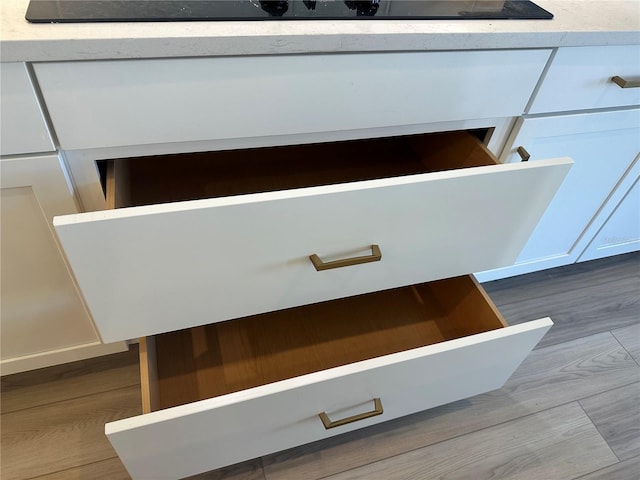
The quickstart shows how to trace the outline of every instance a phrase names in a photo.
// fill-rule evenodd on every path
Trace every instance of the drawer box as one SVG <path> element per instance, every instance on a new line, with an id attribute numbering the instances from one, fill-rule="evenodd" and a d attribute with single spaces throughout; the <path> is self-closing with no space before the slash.
<path id="1" fill-rule="evenodd" d="M 473 277 L 465 276 L 249 317 L 143 339 L 141 345 L 141 373 L 145 415 L 107 424 L 105 432 L 133 478 L 174 479 L 264 455 L 440 405 L 501 387 L 552 324 L 549 318 L 509 327 Z"/>
<path id="2" fill-rule="evenodd" d="M 114 161 L 107 194 L 113 204 L 124 208 L 55 218 L 53 223 L 104 342 L 156 334 L 281 309 L 465 274 L 512 264 L 572 164 L 569 158 L 501 166 L 479 140 L 464 131 L 383 139 Z M 380 260 L 317 272 L 311 259 L 315 255 L 324 262 L 354 257 L 372 257 L 372 246 L 380 247 Z"/>
<path id="3" fill-rule="evenodd" d="M 597 46 L 560 48 L 555 56 L 539 90 L 536 95 L 528 113 L 540 113 L 640 105 L 640 88 L 623 88 L 612 81 L 613 77 L 618 76 L 629 81 L 640 82 L 640 45 L 627 45 L 625 46 Z"/>
<path id="4" fill-rule="evenodd" d="M 260 146 L 279 143 L 272 138 L 318 132 L 334 132 L 451 121 L 516 116 L 522 114 L 549 57 L 551 50 L 521 50 L 516 51 L 428 52 L 200 58 L 50 63 L 35 64 L 34 68 L 61 146 L 65 150 L 254 138 L 266 139 Z"/>

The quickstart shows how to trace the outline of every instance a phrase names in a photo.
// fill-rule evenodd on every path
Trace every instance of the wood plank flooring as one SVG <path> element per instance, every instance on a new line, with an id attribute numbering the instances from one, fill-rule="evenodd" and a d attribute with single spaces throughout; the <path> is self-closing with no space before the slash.
<path id="1" fill-rule="evenodd" d="M 634 253 L 492 282 L 483 285 L 510 324 L 550 316 L 556 324 L 502 389 L 424 412 L 201 475 L 191 480 L 358 480 L 483 479 L 524 479 L 639 480 L 640 472 L 640 254 Z M 43 480 L 125 479 L 129 477 L 104 436 L 104 423 L 141 413 L 136 347 L 129 352 L 3 377 L 0 408 L 1 436 L 0 478 L 7 480 L 36 478 Z"/>
<path id="2" fill-rule="evenodd" d="M 476 431 L 463 436 L 435 444 L 427 448 L 417 449 L 332 476 L 336 480 L 368 480 L 374 478 L 384 478 L 388 480 L 425 479 L 447 478 L 453 475 L 458 478 L 540 478 L 570 478 L 616 462 L 616 458 L 580 406 L 574 402 L 509 422 Z M 508 439 L 508 442 L 497 442 L 496 439 Z M 568 452 L 571 452 L 571 460 L 567 461 Z"/>

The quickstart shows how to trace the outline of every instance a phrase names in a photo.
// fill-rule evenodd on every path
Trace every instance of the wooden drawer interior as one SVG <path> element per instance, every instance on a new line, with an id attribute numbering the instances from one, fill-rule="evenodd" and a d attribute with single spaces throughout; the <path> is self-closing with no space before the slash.
<path id="1" fill-rule="evenodd" d="M 214 397 L 310 373 L 504 327 L 506 323 L 484 291 L 471 275 L 293 308 L 159 335 L 141 339 L 141 370 L 144 413 Z"/>
<path id="2" fill-rule="evenodd" d="M 299 188 L 385 178 L 496 164 L 496 160 L 477 136 L 465 131 L 450 132 L 304 145 L 146 157 L 110 160 L 107 165 L 106 188 L 107 204 L 109 208 L 117 208 Z M 475 132 L 480 136 L 486 136 L 487 131 Z"/>

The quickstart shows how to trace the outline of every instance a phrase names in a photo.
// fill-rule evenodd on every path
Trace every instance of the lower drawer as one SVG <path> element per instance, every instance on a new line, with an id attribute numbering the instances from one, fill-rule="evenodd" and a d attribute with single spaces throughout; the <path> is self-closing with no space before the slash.
<path id="1" fill-rule="evenodd" d="M 106 434 L 133 478 L 180 478 L 299 445 L 500 388 L 553 323 L 548 318 L 510 327 L 472 276 L 465 276 L 263 314 L 150 337 L 141 340 L 141 371 L 144 415 L 107 424 Z"/>

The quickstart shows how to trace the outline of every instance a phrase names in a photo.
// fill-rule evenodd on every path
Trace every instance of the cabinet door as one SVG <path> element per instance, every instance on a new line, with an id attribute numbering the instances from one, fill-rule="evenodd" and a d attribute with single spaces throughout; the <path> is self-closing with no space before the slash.
<path id="1" fill-rule="evenodd" d="M 640 249 L 640 183 L 636 174 L 633 185 L 606 220 L 604 224 L 597 232 L 588 246 L 579 259 L 581 261 L 596 259 L 612 255 L 626 253 Z"/>
<path id="2" fill-rule="evenodd" d="M 2 319 L 1 352 L 2 375 L 124 350 L 124 344 L 102 345 L 87 313 L 59 247 L 51 225 L 53 216 L 63 213 L 75 213 L 77 209 L 62 165 L 56 155 L 0 159 L 2 175 L 0 180 L 1 234 L 1 315 Z"/>
<path id="3" fill-rule="evenodd" d="M 506 162 L 521 161 L 516 151 L 518 146 L 523 146 L 531 155 L 531 161 L 558 156 L 568 156 L 574 159 L 575 163 L 517 260 L 514 266 L 478 274 L 480 280 L 485 281 L 550 268 L 575 262 L 584 248 L 584 236 L 588 234 L 588 228 L 611 194 L 630 168 L 640 149 L 640 109 L 620 111 L 524 119 L 518 123 L 502 159 Z"/>

